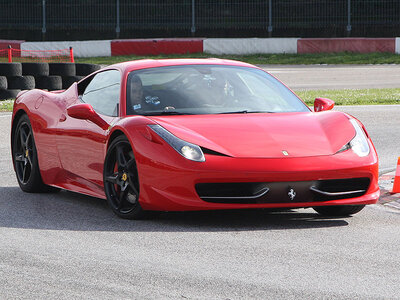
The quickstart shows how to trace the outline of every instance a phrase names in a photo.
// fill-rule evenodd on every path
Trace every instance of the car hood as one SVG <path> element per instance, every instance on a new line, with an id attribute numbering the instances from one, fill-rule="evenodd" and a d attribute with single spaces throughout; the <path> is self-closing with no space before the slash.
<path id="1" fill-rule="evenodd" d="M 291 157 L 304 157 L 334 154 L 355 136 L 355 130 L 349 121 L 349 117 L 343 113 L 334 111 L 316 113 L 310 112 L 288 113 L 221 114 L 217 115 L 197 115 L 165 116 L 149 117 L 154 121 L 181 139 L 229 156 L 241 158 L 268 158 Z"/>

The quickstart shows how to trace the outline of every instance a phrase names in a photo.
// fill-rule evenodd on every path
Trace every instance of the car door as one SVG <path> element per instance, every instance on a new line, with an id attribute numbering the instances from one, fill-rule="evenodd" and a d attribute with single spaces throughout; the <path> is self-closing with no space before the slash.
<path id="1" fill-rule="evenodd" d="M 102 193 L 103 187 L 103 166 L 106 150 L 106 145 L 107 137 L 109 133 L 108 129 L 103 129 L 99 126 L 88 120 L 83 120 L 74 118 L 66 114 L 65 120 L 61 120 L 58 124 L 57 146 L 62 166 L 66 172 L 67 181 L 66 184 L 72 184 L 93 191 L 94 194 Z M 119 112 L 120 86 L 121 76 L 119 70 L 107 70 L 99 73 L 79 83 L 78 88 L 78 98 L 75 103 L 86 103 L 90 104 L 99 116 L 109 124 L 113 123 Z"/>

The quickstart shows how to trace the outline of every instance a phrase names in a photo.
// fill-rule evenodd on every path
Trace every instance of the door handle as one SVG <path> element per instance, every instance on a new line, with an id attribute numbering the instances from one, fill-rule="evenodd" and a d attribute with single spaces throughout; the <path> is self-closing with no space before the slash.
<path id="1" fill-rule="evenodd" d="M 62 122 L 66 120 L 66 115 L 64 114 L 63 113 L 60 117 L 59 121 Z"/>

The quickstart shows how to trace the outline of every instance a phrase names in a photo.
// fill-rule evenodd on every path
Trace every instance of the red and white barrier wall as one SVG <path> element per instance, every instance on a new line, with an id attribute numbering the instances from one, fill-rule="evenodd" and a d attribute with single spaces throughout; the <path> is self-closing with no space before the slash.
<path id="1" fill-rule="evenodd" d="M 177 38 L 175 39 L 143 39 L 121 40 L 115 40 L 111 41 L 111 56 L 124 55 L 129 55 L 133 54 L 138 55 L 147 55 L 170 54 L 203 53 L 203 39 L 181 39 Z"/>
<path id="2" fill-rule="evenodd" d="M 400 54 L 400 38 L 288 38 L 239 38 L 235 39 L 227 38 L 167 38 L 163 39 L 139 39 L 117 40 L 73 41 L 49 42 L 32 42 L 0 40 L 0 49 L 6 49 L 10 44 L 14 49 L 29 50 L 55 50 L 66 49 L 73 47 L 75 57 L 117 56 L 120 55 L 147 55 L 170 54 L 203 53 L 208 53 L 217 55 L 224 54 L 236 54 L 240 55 L 266 53 L 295 53 L 348 52 L 368 53 L 371 52 L 387 52 Z"/>
<path id="3" fill-rule="evenodd" d="M 333 38 L 329 39 L 323 38 L 307 38 L 303 39 L 299 39 L 297 46 L 297 53 L 317 53 L 344 52 L 369 53 L 376 52 L 384 52 L 395 53 L 396 38 Z"/>
<path id="4" fill-rule="evenodd" d="M 20 45 L 25 41 L 19 40 L 0 40 L 0 50 L 3 49 L 7 49 L 9 45 L 13 48 L 16 49 L 20 50 Z"/>
<path id="5" fill-rule="evenodd" d="M 212 38 L 210 39 L 205 39 L 203 43 L 204 51 L 205 53 L 218 54 L 233 54 L 244 55 L 248 54 L 269 53 L 297 53 L 297 38 L 242 38 L 238 39 L 224 38 Z"/>
<path id="6" fill-rule="evenodd" d="M 395 38 L 395 52 L 396 54 L 400 54 L 400 38 Z"/>
<path id="7" fill-rule="evenodd" d="M 23 42 L 21 45 L 21 50 L 55 50 L 68 49 L 69 47 L 73 47 L 74 55 L 76 57 L 84 57 L 107 56 L 111 56 L 111 40 L 95 40 L 91 41 L 67 41 L 45 42 Z"/>

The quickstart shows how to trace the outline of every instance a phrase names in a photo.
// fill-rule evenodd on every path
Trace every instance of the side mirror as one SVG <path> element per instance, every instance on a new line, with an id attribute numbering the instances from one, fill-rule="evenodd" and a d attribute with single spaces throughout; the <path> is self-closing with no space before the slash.
<path id="1" fill-rule="evenodd" d="M 71 106 L 67 108 L 67 114 L 71 117 L 77 119 L 88 120 L 92 122 L 100 127 L 104 130 L 108 129 L 109 128 L 109 124 L 105 121 L 96 113 L 91 105 L 87 103 L 80 103 Z"/>
<path id="2" fill-rule="evenodd" d="M 314 102 L 314 110 L 315 112 L 326 111 L 331 110 L 334 106 L 335 102 L 333 100 L 326 98 L 316 98 Z"/>

